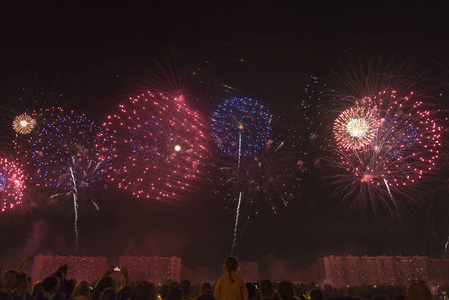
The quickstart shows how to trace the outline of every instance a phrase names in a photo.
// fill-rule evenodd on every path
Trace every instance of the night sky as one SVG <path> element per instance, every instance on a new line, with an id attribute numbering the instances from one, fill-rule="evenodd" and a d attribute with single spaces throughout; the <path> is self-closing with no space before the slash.
<path id="1" fill-rule="evenodd" d="M 216 104 L 226 97 L 239 95 L 257 99 L 275 113 L 298 110 L 311 75 L 324 79 L 359 53 L 373 53 L 383 58 L 411 58 L 419 76 L 423 65 L 441 91 L 447 89 L 449 74 L 449 4 L 445 1 L 428 1 L 416 7 L 409 1 L 376 1 L 369 4 L 363 1 L 108 1 L 23 1 L 5 0 L 0 2 L 0 74 L 3 148 L 11 138 L 7 121 L 12 109 L 34 109 L 42 105 L 58 105 L 83 113 L 100 124 L 127 98 L 148 89 L 159 74 L 155 64 L 162 61 L 161 53 L 176 53 L 198 74 L 185 76 L 192 81 L 187 85 L 190 104 L 209 117 Z M 188 200 L 178 203 L 137 200 L 126 193 L 111 188 L 96 195 L 100 208 L 99 212 L 81 201 L 79 226 L 80 234 L 80 250 L 76 253 L 73 242 L 73 206 L 71 201 L 31 201 L 18 211 L 0 216 L 0 266 L 14 266 L 26 255 L 48 254 L 106 256 L 115 264 L 120 255 L 180 256 L 187 267 L 205 265 L 218 270 L 231 249 L 235 207 L 225 210 L 226 202 L 215 196 L 209 186 L 205 186 Z M 328 197 L 329 191 L 322 174 L 324 170 L 318 168 L 303 179 L 303 186 L 288 207 L 273 214 L 262 208 L 260 214 L 252 217 L 238 241 L 235 255 L 244 261 L 259 261 L 263 270 L 275 265 L 303 268 L 316 262 L 319 257 L 330 255 L 422 255 L 442 257 L 449 226 L 448 186 L 443 183 L 448 174 L 442 171 L 431 184 L 434 192 L 421 195 L 424 204 L 404 208 L 400 216 L 393 216 L 382 209 L 376 213 L 359 211 Z M 23 104 L 15 102 L 19 97 L 26 98 Z"/>

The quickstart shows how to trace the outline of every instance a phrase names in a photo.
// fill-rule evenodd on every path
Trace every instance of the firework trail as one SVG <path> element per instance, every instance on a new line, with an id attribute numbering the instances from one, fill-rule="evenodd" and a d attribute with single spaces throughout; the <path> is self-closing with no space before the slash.
<path id="1" fill-rule="evenodd" d="M 207 155 L 206 138 L 202 117 L 197 113 L 189 108 L 183 100 L 165 97 L 161 94 L 154 94 L 148 92 L 131 99 L 127 102 L 120 105 L 117 113 L 109 116 L 105 125 L 107 133 L 112 135 L 114 159 L 110 169 L 109 178 L 120 188 L 131 191 L 135 197 L 159 200 L 172 200 L 179 201 L 183 199 L 188 191 L 197 189 L 202 184 L 203 178 L 202 169 L 203 161 Z"/>
<path id="2" fill-rule="evenodd" d="M 16 148 L 27 165 L 27 170 L 31 181 L 35 182 L 36 187 L 42 187 L 52 192 L 50 199 L 70 196 L 73 200 L 75 219 L 74 218 L 75 246 L 78 251 L 78 218 L 79 198 L 87 198 L 98 211 L 99 208 L 91 193 L 104 188 L 106 173 L 109 167 L 112 151 L 108 138 L 100 127 L 83 115 L 77 115 L 72 112 L 64 113 L 62 109 L 56 108 L 54 109 L 42 110 L 35 114 L 41 116 L 36 129 L 24 139 L 16 141 Z"/>
<path id="3" fill-rule="evenodd" d="M 226 100 L 220 104 L 213 114 L 212 119 L 212 136 L 219 148 L 225 153 L 237 160 L 237 168 L 235 171 L 234 181 L 239 181 L 241 177 L 241 168 L 244 160 L 249 159 L 254 159 L 255 155 L 262 150 L 270 135 L 271 131 L 271 116 L 265 108 L 256 101 L 248 98 L 234 98 Z M 234 231 L 234 235 L 231 254 L 234 252 L 237 240 L 237 233 L 240 210 L 244 191 L 240 190 L 239 192 Z M 232 170 L 232 167 L 226 167 Z"/>
<path id="4" fill-rule="evenodd" d="M 334 126 L 334 132 L 337 143 L 335 152 L 339 158 L 334 161 L 334 165 L 345 172 L 333 177 L 334 183 L 338 185 L 344 199 L 355 195 L 354 205 L 365 208 L 367 204 L 376 209 L 382 204 L 390 208 L 391 212 L 397 212 L 403 198 L 413 199 L 413 194 L 422 187 L 421 183 L 435 172 L 442 145 L 440 141 L 443 129 L 432 118 L 432 111 L 425 108 L 422 98 L 411 93 L 403 94 L 391 89 L 386 89 L 373 96 L 367 97 L 355 102 L 353 106 L 342 113 L 336 120 Z"/>

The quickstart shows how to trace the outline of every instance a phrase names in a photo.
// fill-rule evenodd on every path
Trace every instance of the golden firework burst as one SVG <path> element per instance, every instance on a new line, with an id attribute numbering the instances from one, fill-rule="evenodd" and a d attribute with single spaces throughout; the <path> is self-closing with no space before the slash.
<path id="1" fill-rule="evenodd" d="M 28 134 L 35 128 L 36 124 L 36 120 L 34 119 L 30 116 L 26 114 L 21 114 L 23 115 L 16 116 L 13 122 L 13 128 L 17 133 L 24 134 Z"/>

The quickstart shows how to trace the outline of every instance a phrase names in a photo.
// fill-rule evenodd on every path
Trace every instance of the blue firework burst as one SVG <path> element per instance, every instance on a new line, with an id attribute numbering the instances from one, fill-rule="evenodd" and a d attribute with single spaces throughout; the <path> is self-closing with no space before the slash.
<path id="1" fill-rule="evenodd" d="M 271 116 L 267 109 L 257 101 L 249 98 L 241 97 L 243 98 L 235 98 L 226 100 L 219 105 L 217 109 L 213 114 L 212 121 L 212 135 L 219 148 L 224 152 L 234 157 L 245 156 L 252 156 L 260 152 L 270 136 L 271 130 Z"/>

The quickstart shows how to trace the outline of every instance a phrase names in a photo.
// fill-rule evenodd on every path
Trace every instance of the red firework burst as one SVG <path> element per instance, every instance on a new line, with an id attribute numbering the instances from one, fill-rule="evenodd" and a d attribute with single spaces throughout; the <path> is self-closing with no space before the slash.
<path id="1" fill-rule="evenodd" d="M 432 119 L 432 109 L 426 109 L 421 98 L 412 93 L 399 95 L 396 91 L 387 89 L 375 96 L 365 98 L 354 106 L 363 105 L 365 111 L 369 112 L 378 122 L 378 126 L 372 138 L 360 148 L 342 147 L 341 143 L 334 151 L 341 158 L 334 161 L 335 165 L 345 171 L 340 174 L 333 176 L 335 184 L 341 187 L 337 189 L 343 194 L 345 198 L 355 194 L 355 205 L 364 207 L 368 204 L 375 208 L 382 204 L 389 206 L 395 210 L 400 206 L 402 201 L 413 201 L 415 195 L 425 188 L 423 182 L 437 170 L 437 163 L 442 145 L 441 140 L 443 128 Z"/>
<path id="2" fill-rule="evenodd" d="M 1 208 L 2 213 L 10 209 L 12 209 L 16 206 L 22 204 L 23 192 L 25 188 L 23 172 L 13 160 L 1 156 L 0 161 L 0 199 L 2 203 Z"/>
<path id="3" fill-rule="evenodd" d="M 104 125 L 108 134 L 112 137 L 113 145 L 114 160 L 109 175 L 110 180 L 117 183 L 118 187 L 132 191 L 135 196 L 156 199 L 178 199 L 183 197 L 182 193 L 195 187 L 201 182 L 201 169 L 202 162 L 206 155 L 206 137 L 202 118 L 188 107 L 185 102 L 166 97 L 161 94 L 153 94 L 148 92 L 138 96 L 119 106 L 119 111 L 115 114 L 109 116 L 107 121 Z"/>

